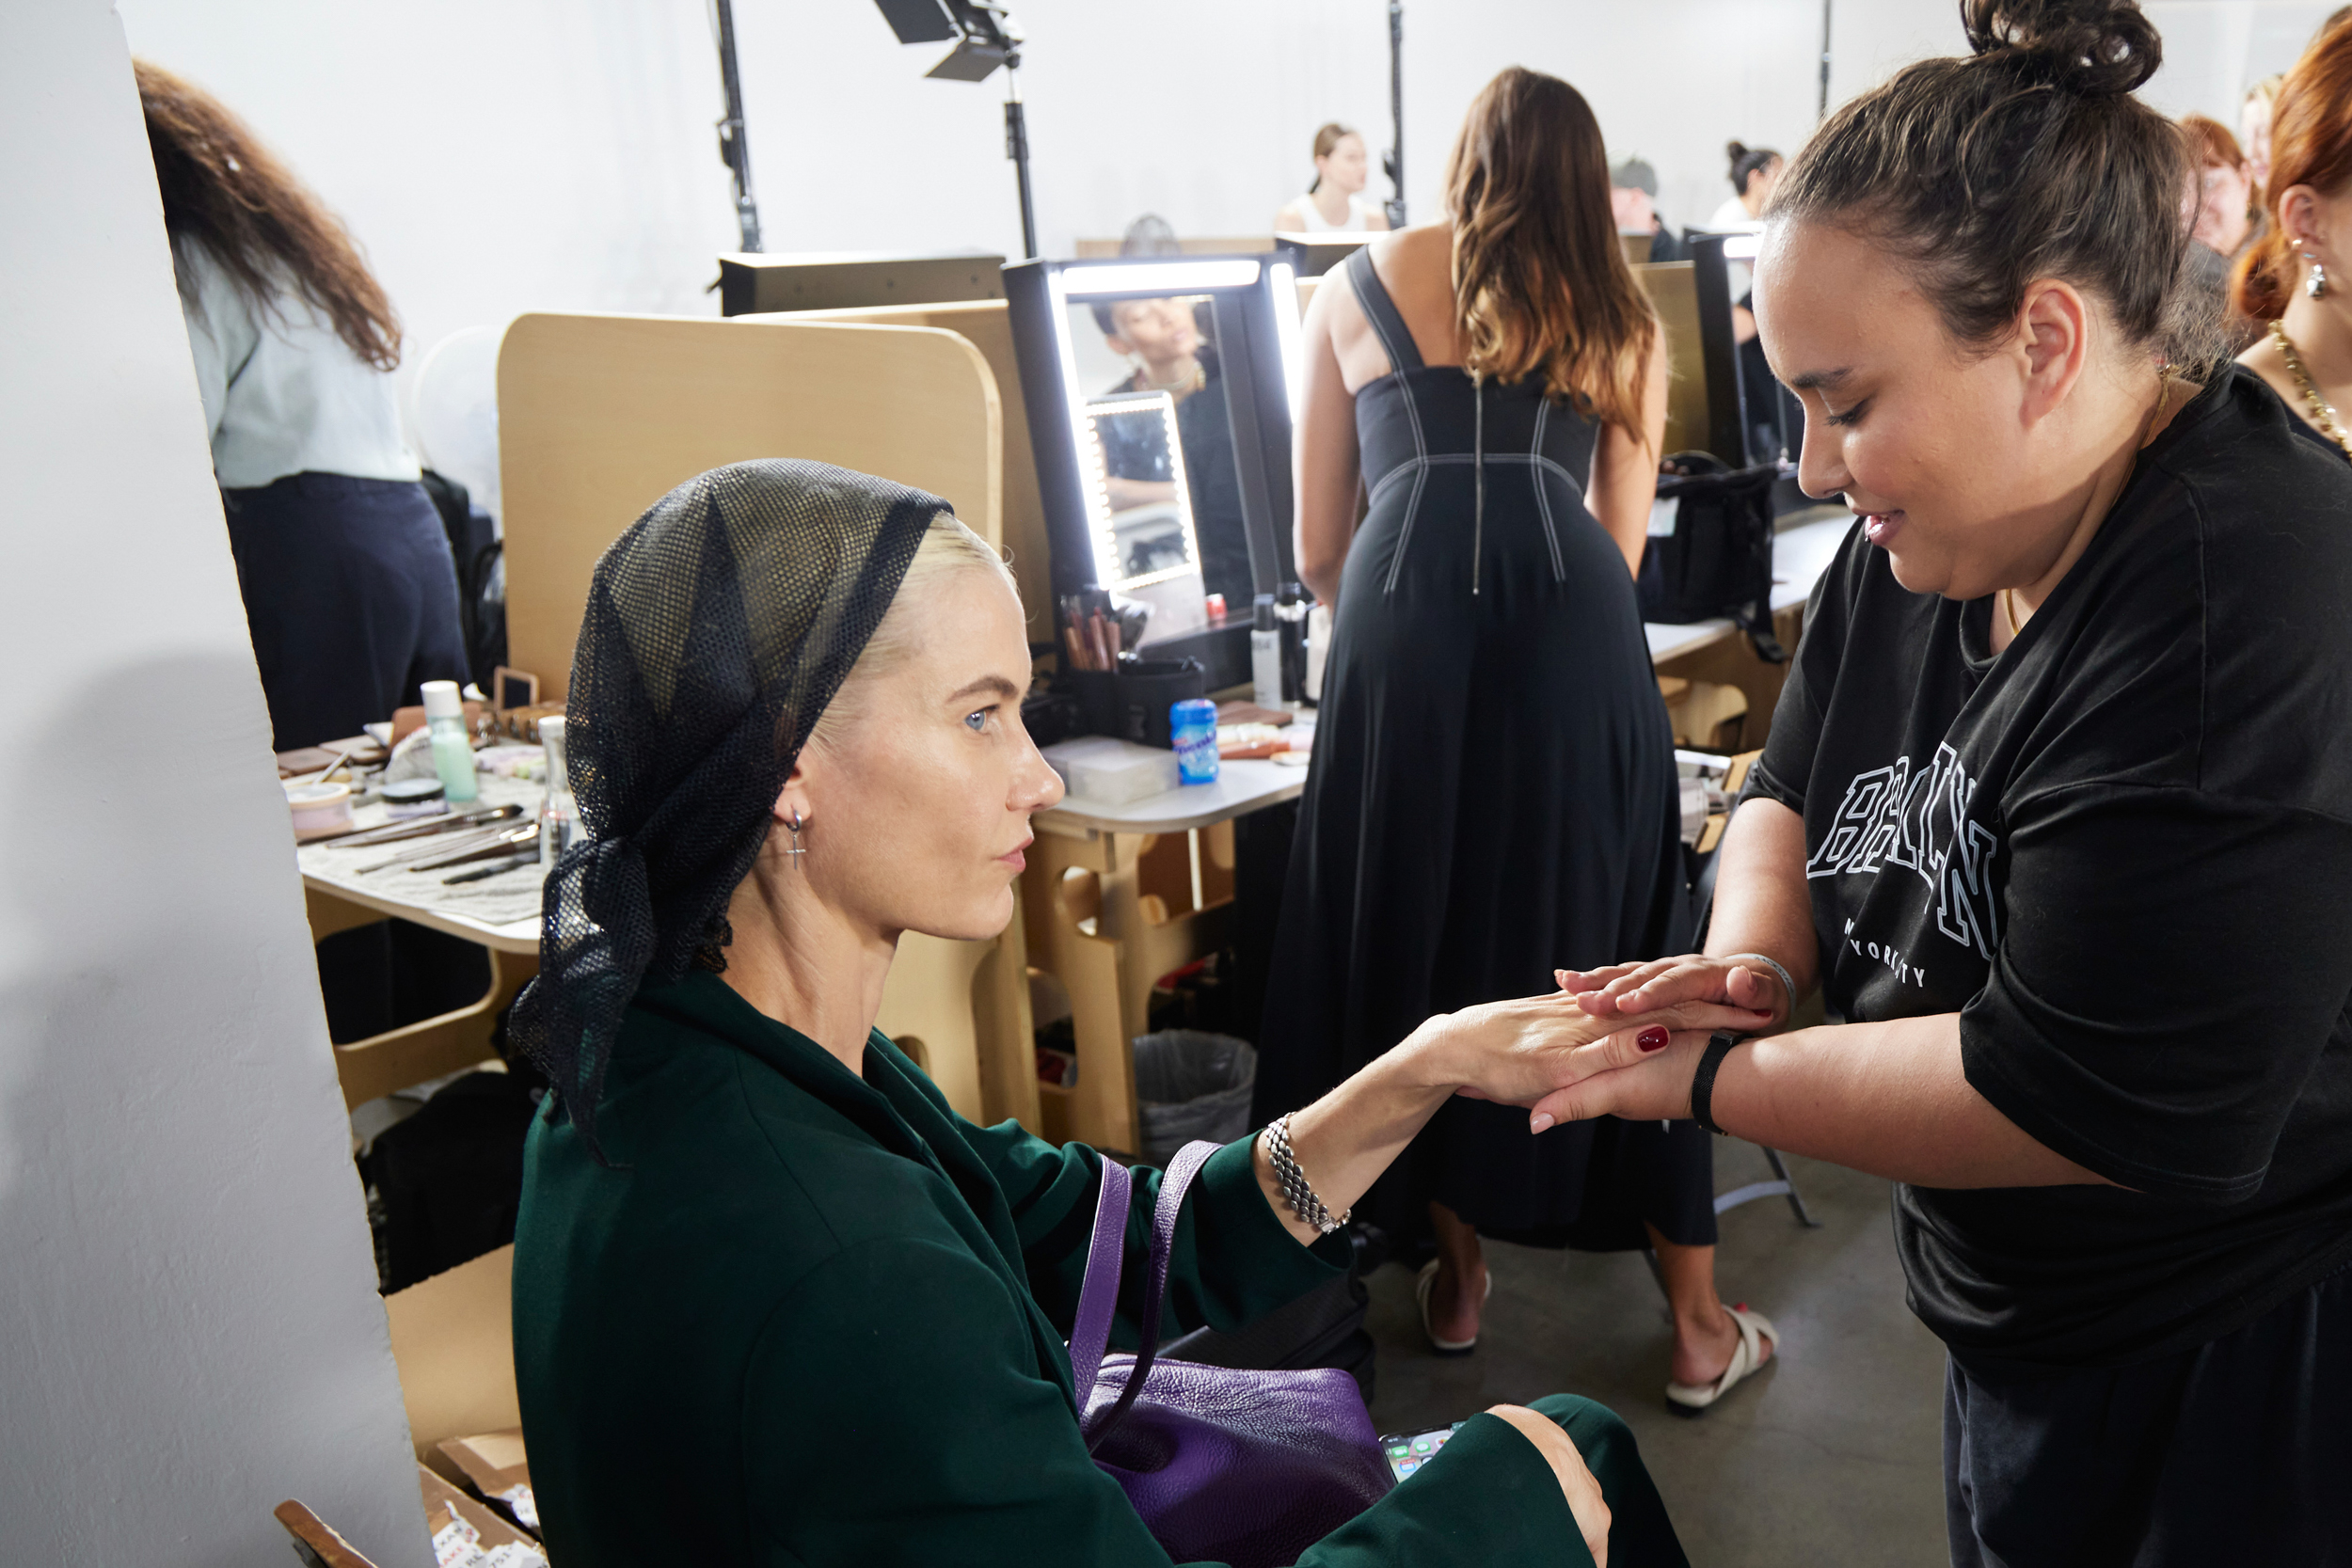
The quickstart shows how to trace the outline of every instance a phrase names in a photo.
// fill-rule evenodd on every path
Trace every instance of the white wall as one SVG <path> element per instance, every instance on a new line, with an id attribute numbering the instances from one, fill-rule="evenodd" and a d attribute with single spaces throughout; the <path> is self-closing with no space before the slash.
<path id="1" fill-rule="evenodd" d="M 410 325 L 411 365 L 449 332 L 537 308 L 714 313 L 715 253 L 734 245 L 732 211 L 711 129 L 722 101 L 703 0 L 120 0 L 135 50 L 193 77 L 229 100 L 348 219 Z M 1041 244 L 1064 255 L 1076 236 L 1114 235 L 1147 210 L 1191 234 L 1256 233 L 1311 174 L 1307 143 L 1325 119 L 1359 124 L 1376 154 L 1389 139 L 1386 0 L 1195 0 L 1175 8 L 1126 0 L 1020 0 Z M 1815 0 L 1453 0 L 1406 8 L 1406 197 L 1421 218 L 1435 213 L 1442 162 L 1470 95 L 1497 70 L 1515 62 L 1565 74 L 1593 101 L 1615 156 L 1641 153 L 1660 169 L 1662 207 L 1676 223 L 1700 222 L 1728 192 L 1722 149 L 1728 137 L 1791 150 L 1814 124 L 1820 9 Z M 1019 250 L 1013 175 L 1002 153 L 1002 78 L 977 86 L 923 79 L 944 46 L 899 46 L 869 0 L 736 0 L 755 177 L 770 250 Z"/>
<path id="2" fill-rule="evenodd" d="M 0 616 L 0 1558 L 11 1563 L 229 1568 L 292 1560 L 269 1509 L 290 1496 L 310 1502 L 389 1568 L 430 1560 L 342 1107 L 330 1057 L 264 706 L 246 632 L 121 29 L 105 0 L 18 0 L 0 58 L 0 192 L 7 285 L 0 305 L 0 469 L 8 483 Z"/>
<path id="3" fill-rule="evenodd" d="M 715 313 L 715 254 L 736 244 L 732 209 L 712 128 L 722 104 L 707 0 L 119 0 L 134 47 L 212 87 L 243 113 L 352 224 L 410 327 L 405 378 L 442 338 L 532 309 Z M 1376 155 L 1389 140 L 1386 0 L 1019 0 L 1041 245 L 1054 255 L 1154 211 L 1191 235 L 1256 233 L 1309 178 L 1308 139 L 1327 118 L 1360 125 Z M 1516 62 L 1565 75 L 1593 102 L 1614 157 L 1641 154 L 1660 170 L 1661 210 L 1677 225 L 1701 223 L 1726 195 L 1725 140 L 1794 150 L 1817 122 L 1820 0 L 1415 0 L 1406 13 L 1406 197 L 1416 218 L 1435 214 L 1443 161 L 1469 99 L 1498 69 Z M 736 0 L 755 179 L 770 250 L 1019 251 L 1013 175 L 1002 153 L 1002 78 L 978 86 L 924 79 L 944 46 L 899 46 L 869 0 Z M 2198 107 L 2233 125 L 2243 84 L 2288 63 L 2327 6 L 2308 0 L 2150 0 L 2172 56 L 2147 96 L 2169 114 Z M 1833 104 L 1917 57 L 1963 47 L 1955 0 L 1839 0 L 1833 11 Z"/>

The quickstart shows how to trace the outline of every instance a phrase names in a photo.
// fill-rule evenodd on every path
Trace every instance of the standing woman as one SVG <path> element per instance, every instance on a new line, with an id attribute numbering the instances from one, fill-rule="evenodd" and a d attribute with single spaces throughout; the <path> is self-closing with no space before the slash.
<path id="1" fill-rule="evenodd" d="M 2273 179 L 2270 222 L 2240 264 L 2233 287 L 2238 310 L 2265 325 L 2265 333 L 2239 359 L 2277 391 L 2306 431 L 2331 450 L 2352 459 L 2352 431 L 2341 410 L 2352 407 L 2352 25 L 2327 31 L 2302 56 L 2279 90 L 2270 135 Z"/>
<path id="2" fill-rule="evenodd" d="M 1311 144 L 1316 176 L 1304 195 L 1282 207 L 1274 220 L 1277 232 L 1385 231 L 1391 227 L 1380 205 L 1362 197 L 1369 176 L 1369 158 L 1360 133 L 1334 121 L 1319 128 Z"/>
<path id="3" fill-rule="evenodd" d="M 1949 1346 L 1944 1446 L 1950 1554 L 1956 1565 L 2312 1563 L 2344 1560 L 2352 1419 L 2352 737 L 2342 683 L 2352 663 L 2352 471 L 2310 439 L 2260 377 L 2169 339 L 2183 268 L 2185 155 L 2175 128 L 2131 95 L 2159 66 L 2156 31 L 2128 0 L 1973 0 L 1963 12 L 1975 56 L 1918 62 L 1837 111 L 1796 158 L 1777 196 L 1758 263 L 1757 317 L 1775 372 L 1804 403 L 1804 488 L 1844 497 L 1858 525 L 1816 593 L 1765 752 L 1724 843 L 1708 954 L 1563 979 L 1628 1027 L 1589 1050 L 1600 1072 L 1533 1115 L 1677 1117 L 1894 1180 L 1895 1233 L 1914 1310 Z M 1757 1039 L 1678 1031 L 1645 1053 L 1632 1027 L 1662 1002 L 1717 997 L 1785 1014 L 1818 979 L 1841 1023 Z"/>
<path id="4" fill-rule="evenodd" d="M 1427 1015 L 1546 985 L 1558 966 L 1621 951 L 1671 952 L 1689 940 L 1673 747 L 1633 594 L 1661 443 L 1668 370 L 1661 332 L 1616 243 L 1600 129 L 1583 97 L 1560 79 L 1513 68 L 1491 81 L 1470 107 L 1445 176 L 1448 219 L 1366 246 L 1316 294 L 1303 329 L 1308 378 L 1298 445 L 1296 561 L 1304 582 L 1337 612 L 1318 735 L 1290 867 L 1261 1034 L 1260 1106 L 1278 1108 L 1327 1088 L 1390 1049 Z M 1676 1318 L 1670 1394 L 1692 1409 L 1709 1404 L 1769 1354 L 1772 1328 L 1759 1315 L 1727 1313 L 1714 1292 L 1711 1149 L 1706 1136 L 1649 1120 L 1525 1137 L 1523 1117 L 1503 1106 L 1452 1101 L 1375 1195 L 1375 1215 L 1408 1232 L 1433 1226 L 1440 1252 L 1421 1281 L 1425 1328 L 1440 1352 L 1471 1347 L 1488 1286 L 1478 1233 L 1604 1251 L 1653 1245 L 1663 1265 Z M 1354 530 L 1359 479 L 1371 510 Z"/>
<path id="5" fill-rule="evenodd" d="M 399 362 L 400 331 L 390 304 L 342 226 L 217 99 L 167 71 L 142 61 L 135 67 L 232 547 L 278 750 L 350 736 L 418 700 L 422 680 L 468 678 L 455 576 L 444 531 L 402 436 L 390 372 Z"/>

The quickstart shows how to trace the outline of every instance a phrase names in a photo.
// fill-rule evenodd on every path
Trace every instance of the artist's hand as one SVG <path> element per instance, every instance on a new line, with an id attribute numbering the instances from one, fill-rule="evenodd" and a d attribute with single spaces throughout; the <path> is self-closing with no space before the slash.
<path id="1" fill-rule="evenodd" d="M 1507 1422 L 1528 1438 L 1550 1465 L 1597 1568 L 1608 1568 L 1608 1534 L 1612 1516 L 1600 1487 L 1571 1439 L 1556 1422 L 1532 1409 L 1516 1405 L 1496 1405 L 1486 1412 Z"/>
<path id="2" fill-rule="evenodd" d="M 1661 1011 L 1640 1023 L 1622 1024 L 1616 1031 L 1569 1053 L 1563 1085 L 1529 1105 L 1531 1132 L 1540 1133 L 1558 1122 L 1590 1119 L 1606 1114 L 1629 1120 L 1688 1119 L 1691 1116 L 1691 1090 L 1699 1058 L 1716 1025 L 1666 1027 L 1665 1020 L 1688 1018 L 1696 1008 L 1686 1007 Z M 1754 1025 L 1727 1025 L 1746 1034 Z"/>
<path id="3" fill-rule="evenodd" d="M 1565 991 L 1479 1005 L 1430 1020 L 1408 1042 L 1424 1083 L 1450 1085 L 1464 1095 L 1530 1107 L 1585 1077 L 1619 1066 L 1618 1053 L 1595 1049 L 1620 1033 L 1627 1037 L 1623 1049 L 1636 1056 L 1645 1053 L 1636 1037 L 1662 1045 L 1671 1030 L 1697 1031 L 1701 1037 L 1716 1028 L 1753 1033 L 1766 1026 L 1765 1014 L 1705 1001 L 1652 1010 L 1636 1027 L 1619 1017 L 1595 1017 L 1573 993 Z"/>
<path id="4" fill-rule="evenodd" d="M 1794 1002 L 1772 970 L 1752 960 L 1713 958 L 1695 954 L 1582 971 L 1563 970 L 1554 972 L 1564 992 L 1577 996 L 1584 1011 L 1597 1019 L 1628 1019 L 1694 1003 L 1713 1004 L 1766 1015 L 1769 1022 L 1749 1029 L 1778 1027 L 1788 1020 Z"/>

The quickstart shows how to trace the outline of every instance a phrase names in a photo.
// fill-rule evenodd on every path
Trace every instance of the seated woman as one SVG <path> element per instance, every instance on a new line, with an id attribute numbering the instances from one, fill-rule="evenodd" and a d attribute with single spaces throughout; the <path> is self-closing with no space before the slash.
<path id="1" fill-rule="evenodd" d="M 1095 1150 L 967 1122 L 873 1024 L 899 935 L 992 938 L 1009 921 L 1031 816 L 1062 794 L 1018 716 L 1030 668 L 1021 607 L 1002 561 L 932 497 L 821 465 L 769 460 L 713 471 L 671 493 L 611 546 L 596 570 L 569 689 L 572 778 L 591 837 L 565 853 L 548 882 L 542 974 L 516 1009 L 514 1030 L 556 1086 L 531 1137 L 515 1264 L 516 1370 L 546 1543 L 563 1564 L 1167 1564 L 1119 1483 L 1089 1462 L 1066 1349 L 1103 1166 Z M 1473 1417 L 1435 1461 L 1299 1558 L 1308 1564 L 1684 1561 L 1623 1423 L 1586 1401 L 1556 1399 Z M 1559 997 L 1487 1005 L 1436 1020 L 1287 1124 L 1297 1172 L 1333 1212 L 1343 1211 L 1457 1088 L 1528 1103 L 1558 1083 L 1566 1052 L 1607 1028 Z M 1335 1276 L 1348 1251 L 1286 1206 L 1269 1150 L 1252 1137 L 1212 1156 L 1183 1205 L 1168 1299 L 1179 1324 L 1232 1329 Z M 1129 1235 L 1148 1233 L 1159 1173 L 1136 1172 Z M 1694 1027 L 1758 1015 L 1701 1006 L 1681 1021 Z"/>

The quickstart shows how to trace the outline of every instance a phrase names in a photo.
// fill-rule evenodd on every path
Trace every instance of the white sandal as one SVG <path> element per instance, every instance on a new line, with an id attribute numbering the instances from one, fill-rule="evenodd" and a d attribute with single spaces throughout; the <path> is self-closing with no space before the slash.
<path id="1" fill-rule="evenodd" d="M 1424 1333 L 1437 1354 L 1444 1356 L 1467 1355 L 1474 1350 L 1477 1341 L 1476 1335 L 1465 1341 L 1452 1341 L 1438 1338 L 1431 1325 L 1429 1301 L 1440 1261 L 1433 1259 L 1422 1266 L 1417 1276 L 1416 1296 Z M 1482 1306 L 1491 1296 L 1492 1275 L 1489 1269 L 1481 1300 Z"/>
<path id="2" fill-rule="evenodd" d="M 1719 1401 L 1742 1380 L 1766 1363 L 1758 1340 L 1771 1339 L 1773 1351 L 1777 1353 L 1777 1332 L 1768 1319 L 1742 1304 L 1725 1308 L 1739 1331 L 1740 1338 L 1725 1370 L 1711 1384 L 1698 1386 L 1669 1382 L 1666 1394 L 1676 1414 L 1696 1416 Z"/>

